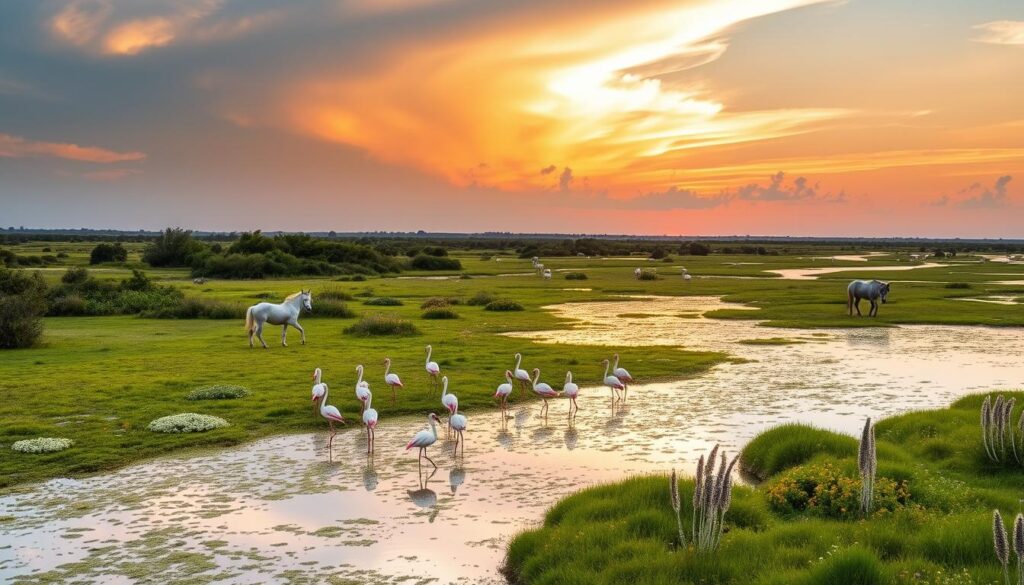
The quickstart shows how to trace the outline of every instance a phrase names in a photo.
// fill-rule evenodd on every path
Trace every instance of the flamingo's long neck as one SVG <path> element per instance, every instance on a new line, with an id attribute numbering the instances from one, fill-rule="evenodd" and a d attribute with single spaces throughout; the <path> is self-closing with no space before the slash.
<path id="1" fill-rule="evenodd" d="M 443 378 L 442 399 L 447 393 L 448 381 L 447 377 Z"/>
<path id="2" fill-rule="evenodd" d="M 512 374 L 510 371 L 506 371 L 505 376 L 506 379 L 509 384 L 511 384 L 513 380 L 512 379 Z"/>
<path id="3" fill-rule="evenodd" d="M 532 384 L 535 388 L 539 380 L 540 372 L 541 371 L 537 370 L 533 379 L 532 380 Z"/>
<path id="4" fill-rule="evenodd" d="M 372 398 L 372 394 L 373 393 L 369 394 L 367 399 L 365 409 L 368 410 L 371 408 Z"/>
<path id="5" fill-rule="evenodd" d="M 425 362 L 429 364 L 432 352 L 432 347 L 428 345 L 427 350 L 427 354 Z"/>
<path id="6" fill-rule="evenodd" d="M 386 367 L 385 374 L 385 378 L 389 374 L 391 365 L 391 362 L 389 358 L 385 363 Z"/>
<path id="7" fill-rule="evenodd" d="M 314 378 L 315 384 L 320 384 L 322 375 L 321 370 L 317 368 L 314 373 Z"/>
<path id="8" fill-rule="evenodd" d="M 567 372 L 566 383 L 572 383 L 572 378 L 573 376 L 571 371 L 569 372 Z"/>
<path id="9" fill-rule="evenodd" d="M 618 368 L 619 360 L 619 356 L 618 354 L 614 354 L 614 364 L 610 367 L 614 370 Z"/>
<path id="10" fill-rule="evenodd" d="M 432 416 L 428 416 L 428 421 L 430 425 L 432 433 L 434 437 L 434 438 L 436 442 L 437 437 L 437 433 L 435 424 L 434 419 Z"/>
<path id="11" fill-rule="evenodd" d="M 357 365 L 358 378 L 357 383 L 358 387 L 361 383 L 363 379 L 363 366 L 362 365 L 358 366 Z"/>
<path id="12" fill-rule="evenodd" d="M 609 363 L 606 359 L 605 363 L 606 365 L 604 376 L 606 379 L 608 376 L 609 371 L 610 367 L 610 361 Z"/>
<path id="13" fill-rule="evenodd" d="M 324 383 L 324 391 L 323 395 L 321 399 L 320 406 L 321 413 L 322 415 L 327 404 L 328 390 L 328 385 Z"/>
<path id="14" fill-rule="evenodd" d="M 522 360 L 522 358 L 521 354 L 516 354 L 516 358 L 515 369 L 518 370 L 520 369 L 520 365 Z"/>

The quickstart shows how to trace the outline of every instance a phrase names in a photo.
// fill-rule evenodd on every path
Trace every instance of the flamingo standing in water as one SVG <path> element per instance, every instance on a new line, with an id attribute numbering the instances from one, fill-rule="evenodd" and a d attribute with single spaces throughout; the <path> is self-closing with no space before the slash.
<path id="1" fill-rule="evenodd" d="M 433 413 L 428 414 L 428 422 L 431 428 L 419 431 L 410 441 L 406 447 L 406 451 L 414 447 L 419 448 L 419 457 L 418 461 L 420 465 L 424 457 L 433 465 L 436 470 L 436 465 L 426 454 L 426 449 L 437 441 L 436 423 L 439 422 L 439 417 Z"/>
<path id="2" fill-rule="evenodd" d="M 579 386 L 573 382 L 573 375 L 571 371 L 568 371 L 566 375 L 566 379 L 563 387 L 562 394 L 570 399 L 569 417 L 571 418 L 578 409 L 576 399 L 579 393 Z"/>
<path id="3" fill-rule="evenodd" d="M 449 414 L 449 428 L 451 416 L 457 412 L 458 406 L 458 399 L 455 394 L 447 392 L 448 384 L 448 379 L 446 375 L 442 379 L 442 391 L 441 402 Z"/>
<path id="4" fill-rule="evenodd" d="M 628 392 L 628 384 L 632 383 L 633 379 L 629 372 L 624 368 L 618 367 L 619 359 L 619 354 L 613 354 L 614 359 L 614 363 L 612 366 L 612 374 L 622 382 L 623 386 L 623 398 Z"/>
<path id="5" fill-rule="evenodd" d="M 467 419 L 465 415 L 459 414 L 456 406 L 456 410 L 449 418 L 449 426 L 455 431 L 456 437 L 456 441 L 454 449 L 453 456 L 457 456 L 460 442 L 462 445 L 464 457 L 464 440 L 463 433 L 467 427 Z"/>
<path id="6" fill-rule="evenodd" d="M 603 383 L 611 389 L 613 393 L 612 396 L 614 401 L 617 397 L 617 392 L 624 389 L 623 383 L 615 376 L 609 374 L 610 364 L 610 360 L 606 359 L 601 362 L 601 363 L 606 366 Z"/>
<path id="7" fill-rule="evenodd" d="M 367 453 L 372 453 L 375 440 L 375 428 L 378 422 L 378 412 L 371 407 L 372 399 L 372 394 L 370 394 L 365 404 L 366 407 L 362 414 L 362 419 L 367 431 Z"/>
<path id="8" fill-rule="evenodd" d="M 335 421 L 342 424 L 347 424 L 340 412 L 335 406 L 327 404 L 328 392 L 327 384 L 325 382 L 323 396 L 321 400 L 320 411 L 321 416 L 328 420 L 331 432 L 331 436 L 329 442 L 329 449 L 330 449 L 337 431 L 334 426 Z"/>
<path id="9" fill-rule="evenodd" d="M 526 385 L 532 382 L 530 374 L 524 369 L 520 368 L 522 357 L 521 353 L 515 353 L 515 365 L 512 371 L 515 379 L 519 381 L 520 389 L 521 391 L 525 391 Z"/>
<path id="10" fill-rule="evenodd" d="M 384 375 L 385 383 L 392 389 L 393 395 L 393 403 L 397 403 L 396 388 L 402 388 L 404 387 L 398 375 L 390 372 L 391 364 L 391 359 L 386 357 L 384 361 L 385 369 L 385 377 Z"/>
<path id="11" fill-rule="evenodd" d="M 312 395 L 313 409 L 314 418 L 315 417 L 319 408 L 319 404 L 323 397 L 326 385 L 322 383 L 321 377 L 322 373 L 321 368 L 317 367 L 313 372 L 312 377 L 314 384 L 311 391 Z"/>
<path id="12" fill-rule="evenodd" d="M 355 392 L 356 397 L 361 401 L 361 412 L 365 411 L 369 399 L 371 395 L 369 384 L 362 379 L 364 370 L 362 365 L 357 365 L 356 370 L 359 377 L 356 385 Z"/>
<path id="13" fill-rule="evenodd" d="M 543 399 L 544 405 L 541 412 L 546 415 L 548 407 L 548 399 L 557 397 L 559 393 L 546 383 L 538 382 L 540 375 L 540 369 L 538 368 L 533 369 L 534 377 L 531 381 L 533 391 Z"/>
<path id="14" fill-rule="evenodd" d="M 506 410 L 508 396 L 512 393 L 513 389 L 512 377 L 513 377 L 511 370 L 506 370 L 505 375 L 506 382 L 498 386 L 495 395 L 494 393 L 494 398 L 499 398 L 501 402 L 502 416 L 504 421 Z"/>
<path id="15" fill-rule="evenodd" d="M 426 345 L 426 354 L 425 369 L 428 375 L 431 379 L 431 390 L 437 387 L 438 377 L 440 373 L 440 368 L 436 361 L 431 361 L 432 347 L 431 345 Z"/>

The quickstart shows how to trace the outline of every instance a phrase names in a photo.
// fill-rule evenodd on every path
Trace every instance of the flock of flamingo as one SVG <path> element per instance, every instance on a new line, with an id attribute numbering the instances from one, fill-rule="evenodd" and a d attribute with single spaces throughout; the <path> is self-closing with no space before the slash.
<path id="1" fill-rule="evenodd" d="M 569 399 L 569 418 L 574 417 L 579 408 L 576 402 L 580 389 L 573 381 L 573 373 L 567 370 L 562 390 L 558 391 L 545 382 L 540 382 L 540 368 L 534 368 L 531 373 L 521 367 L 522 355 L 516 352 L 514 368 L 504 371 L 505 382 L 498 386 L 493 397 L 500 400 L 502 417 L 506 416 L 507 402 L 514 389 L 514 384 L 518 383 L 521 393 L 528 387 L 543 400 L 542 414 L 547 415 L 549 399 L 563 396 Z M 464 454 L 464 435 L 468 421 L 466 416 L 458 412 L 459 406 L 457 395 L 448 391 L 448 376 L 441 376 L 440 364 L 431 360 L 432 346 L 426 345 L 425 371 L 429 377 L 432 391 L 441 385 L 441 404 L 448 413 L 446 433 L 455 435 L 455 455 L 461 443 Z M 367 431 L 367 453 L 373 453 L 375 433 L 380 414 L 372 406 L 373 395 L 368 382 L 363 379 L 364 368 L 362 364 L 355 366 L 358 377 L 354 392 L 361 405 L 361 417 Z M 322 370 L 318 366 L 313 373 L 312 401 L 315 409 L 328 422 L 331 433 L 328 445 L 330 449 L 337 432 L 334 423 L 347 424 L 339 409 L 328 403 L 328 384 L 322 381 Z M 633 378 L 625 368 L 619 367 L 619 357 L 617 353 L 613 355 L 614 363 L 607 358 L 601 362 L 605 367 L 603 384 L 611 390 L 613 401 L 625 397 Z M 425 459 L 435 467 L 438 467 L 425 451 L 438 440 L 437 426 L 441 421 L 437 414 L 431 412 L 428 417 L 429 429 L 418 431 L 406 445 L 406 451 L 416 447 L 419 451 L 418 463 Z M 397 389 L 404 387 L 400 377 L 391 371 L 391 358 L 384 358 L 384 382 L 392 391 L 393 402 L 397 402 Z"/>

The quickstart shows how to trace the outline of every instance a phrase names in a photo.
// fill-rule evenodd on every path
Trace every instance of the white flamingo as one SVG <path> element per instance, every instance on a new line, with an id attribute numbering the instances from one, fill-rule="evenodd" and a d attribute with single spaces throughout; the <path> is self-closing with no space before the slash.
<path id="1" fill-rule="evenodd" d="M 365 411 L 369 399 L 371 395 L 369 384 L 363 380 L 364 367 L 360 364 L 356 368 L 359 377 L 356 385 L 355 392 L 356 397 L 361 401 L 361 412 Z"/>
<path id="2" fill-rule="evenodd" d="M 578 411 L 578 406 L 576 400 L 579 394 L 579 386 L 573 382 L 573 375 L 571 371 L 568 371 L 566 375 L 566 379 L 563 387 L 562 394 L 570 399 L 570 403 L 569 416 L 572 417 L 575 411 Z"/>
<path id="3" fill-rule="evenodd" d="M 442 389 L 441 402 L 442 404 L 448 412 L 449 420 L 449 428 L 450 426 L 450 417 L 457 412 L 458 406 L 458 399 L 455 394 L 447 392 L 448 384 L 448 379 L 445 375 L 442 379 Z"/>
<path id="4" fill-rule="evenodd" d="M 558 392 L 545 382 L 538 382 L 541 373 L 539 368 L 533 369 L 534 377 L 531 381 L 533 391 L 543 399 L 544 405 L 541 412 L 546 415 L 548 408 L 548 399 L 558 397 Z"/>
<path id="5" fill-rule="evenodd" d="M 531 383 L 531 378 L 529 373 L 525 369 L 521 369 L 520 367 L 522 360 L 522 355 L 519 353 L 515 353 L 515 365 L 512 371 L 515 379 L 519 381 L 520 389 L 524 390 L 527 384 Z"/>
<path id="6" fill-rule="evenodd" d="M 431 412 L 428 416 L 428 422 L 431 428 L 419 431 L 410 441 L 406 447 L 406 451 L 414 447 L 419 448 L 419 456 L 418 461 L 420 465 L 424 457 L 433 465 L 436 470 L 436 465 L 426 454 L 426 449 L 437 441 L 437 437 L 436 424 L 439 420 L 438 416 Z"/>
<path id="7" fill-rule="evenodd" d="M 610 360 L 606 359 L 601 362 L 606 367 L 604 375 L 603 384 L 607 386 L 612 390 L 613 394 L 612 393 L 613 400 L 617 398 L 617 392 L 624 389 L 624 386 L 620 380 L 615 376 L 609 374 L 610 364 Z"/>
<path id="8" fill-rule="evenodd" d="M 387 385 L 392 389 L 393 395 L 393 403 L 397 403 L 396 388 L 402 388 L 404 387 L 398 375 L 390 372 L 391 364 L 391 358 L 385 358 L 384 363 L 386 369 L 384 377 L 386 385 Z"/>
<path id="9" fill-rule="evenodd" d="M 512 373 L 510 370 L 506 370 L 505 375 L 506 382 L 498 386 L 494 395 L 494 398 L 500 398 L 501 403 L 503 421 L 506 412 L 507 400 L 509 396 L 513 392 Z"/>
<path id="10" fill-rule="evenodd" d="M 612 374 L 622 382 L 624 389 L 624 397 L 628 392 L 628 385 L 633 382 L 633 379 L 629 372 L 624 368 L 618 367 L 619 359 L 619 354 L 613 354 L 614 359 L 614 363 L 612 366 Z"/>
<path id="11" fill-rule="evenodd" d="M 324 393 L 321 402 L 320 409 L 320 413 L 322 417 L 328 420 L 331 432 L 331 436 L 329 442 L 329 449 L 330 449 L 337 431 L 334 426 L 335 421 L 342 424 L 347 424 L 340 412 L 335 406 L 327 404 L 328 392 L 327 383 L 324 384 Z"/>
<path id="12" fill-rule="evenodd" d="M 371 407 L 372 399 L 372 394 L 370 394 L 366 402 L 366 407 L 362 414 L 362 419 L 367 431 L 367 453 L 372 453 L 375 440 L 375 428 L 378 422 L 378 412 Z"/>
<path id="13" fill-rule="evenodd" d="M 436 361 L 431 361 L 432 347 L 431 345 L 426 345 L 426 354 L 425 369 L 428 375 L 431 379 L 432 386 L 431 389 L 436 388 L 438 381 L 438 377 L 440 373 L 440 368 Z"/>
<path id="14" fill-rule="evenodd" d="M 457 456 L 460 443 L 462 444 L 463 454 L 464 457 L 464 438 L 463 433 L 467 427 L 467 419 L 465 415 L 458 413 L 456 404 L 456 411 L 449 417 L 449 424 L 451 429 L 455 431 L 456 439 L 453 456 Z"/>
<path id="15" fill-rule="evenodd" d="M 322 383 L 322 373 L 321 368 L 316 367 L 312 375 L 312 379 L 314 383 L 311 390 L 314 418 L 317 412 L 325 390 L 325 384 Z"/>

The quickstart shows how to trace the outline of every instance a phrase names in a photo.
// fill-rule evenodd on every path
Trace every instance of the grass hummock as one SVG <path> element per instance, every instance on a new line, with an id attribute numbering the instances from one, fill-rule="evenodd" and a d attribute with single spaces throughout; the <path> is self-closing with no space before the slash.
<path id="1" fill-rule="evenodd" d="M 22 453 L 50 453 L 62 451 L 69 448 L 74 444 L 73 440 L 65 438 L 43 437 L 17 441 L 11 445 L 11 450 Z"/>
<path id="2" fill-rule="evenodd" d="M 181 413 L 152 420 L 147 427 L 150 431 L 164 433 L 191 433 L 204 432 L 215 429 L 230 426 L 227 421 L 216 416 L 193 413 Z"/>
<path id="3" fill-rule="evenodd" d="M 402 306 L 404 303 L 399 299 L 391 297 L 376 297 L 365 300 L 363 303 L 364 305 L 377 306 Z"/>
<path id="4" fill-rule="evenodd" d="M 343 331 L 347 334 L 358 336 L 405 336 L 418 335 L 419 331 L 413 323 L 396 317 L 381 315 L 365 316 Z"/>
<path id="5" fill-rule="evenodd" d="M 194 389 L 186 396 L 186 400 L 214 400 L 235 399 L 247 396 L 249 393 L 248 389 L 242 386 L 234 385 L 219 385 L 206 386 Z"/>
<path id="6" fill-rule="evenodd" d="M 523 305 L 515 301 L 505 299 L 493 300 L 485 306 L 485 310 L 490 311 L 508 312 L 511 311 L 523 311 L 524 309 Z"/>

